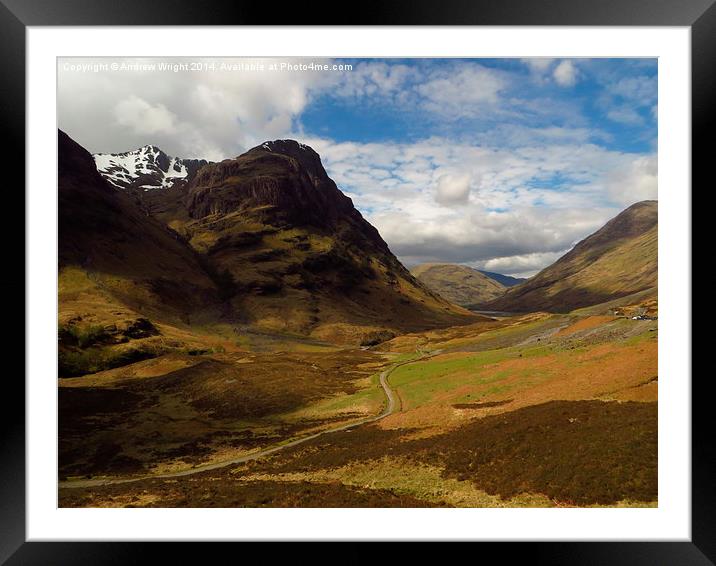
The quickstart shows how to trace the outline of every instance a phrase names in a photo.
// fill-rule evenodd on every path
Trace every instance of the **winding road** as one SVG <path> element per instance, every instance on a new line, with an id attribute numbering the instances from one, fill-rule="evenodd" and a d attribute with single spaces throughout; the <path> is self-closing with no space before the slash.
<path id="1" fill-rule="evenodd" d="M 388 378 L 393 371 L 399 367 L 420 361 L 439 352 L 427 353 L 417 349 L 418 357 L 394 364 L 380 374 L 379 381 L 387 400 L 384 410 L 376 416 L 366 417 L 307 436 L 298 438 L 285 443 L 231 459 L 172 472 L 160 474 L 139 476 L 128 478 L 109 478 L 68 480 L 59 482 L 59 488 L 82 488 L 130 483 L 150 479 L 159 479 L 181 477 L 221 468 L 258 459 L 328 434 L 349 430 L 358 426 L 378 421 L 394 413 L 398 404 L 396 392 L 389 385 Z"/>

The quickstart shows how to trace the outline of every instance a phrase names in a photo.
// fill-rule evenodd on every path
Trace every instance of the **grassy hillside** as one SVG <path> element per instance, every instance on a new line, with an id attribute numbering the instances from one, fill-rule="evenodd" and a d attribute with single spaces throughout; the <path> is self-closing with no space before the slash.
<path id="1" fill-rule="evenodd" d="M 449 264 L 439 264 L 429 263 L 416 266 L 411 270 L 412 274 L 426 286 L 452 303 L 466 307 L 486 302 L 502 295 L 507 288 L 494 279 L 478 271 L 463 265 Z"/>
<path id="2" fill-rule="evenodd" d="M 655 296 L 657 284 L 658 228 L 657 221 L 658 207 L 656 201 L 644 201 L 633 205 L 614 218 L 598 231 L 580 242 L 562 258 L 524 283 L 509 289 L 503 296 L 485 303 L 484 308 L 516 312 L 538 311 L 565 312 L 651 289 Z"/>

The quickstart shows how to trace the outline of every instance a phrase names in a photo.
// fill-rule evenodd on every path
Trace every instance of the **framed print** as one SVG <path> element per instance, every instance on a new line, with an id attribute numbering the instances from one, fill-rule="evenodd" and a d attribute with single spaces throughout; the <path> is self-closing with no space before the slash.
<path id="1" fill-rule="evenodd" d="M 10 398 L 25 398 L 24 410 L 5 414 L 2 559 L 12 563 L 149 560 L 146 542 L 345 541 L 346 560 L 365 561 L 376 551 L 359 541 L 471 541 L 495 556 L 555 563 L 708 564 L 714 560 L 713 449 L 704 386 L 691 373 L 691 182 L 706 170 L 704 138 L 712 123 L 716 10 L 709 2 L 533 5 L 515 1 L 497 7 L 448 1 L 438 12 L 430 4 L 366 6 L 359 25 L 313 24 L 291 10 L 270 15 L 253 6 L 237 17 L 229 5 L 209 14 L 195 6 L 122 6 L 7 2 L 2 8 L 7 172 L 25 192 L 7 190 L 8 210 L 25 210 L 25 277 L 7 276 L 7 297 L 25 296 L 25 387 L 10 379 Z M 206 547 L 161 545 L 162 555 L 205 558 Z M 18 228 L 8 223 L 8 265 L 19 265 Z"/>

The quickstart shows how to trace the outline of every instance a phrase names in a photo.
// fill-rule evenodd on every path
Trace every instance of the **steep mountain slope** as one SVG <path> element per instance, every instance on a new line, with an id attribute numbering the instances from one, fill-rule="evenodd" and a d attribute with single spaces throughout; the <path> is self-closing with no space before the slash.
<path id="1" fill-rule="evenodd" d="M 89 153 L 60 131 L 58 135 L 59 310 L 58 315 L 60 376 L 81 375 L 159 355 L 169 347 L 181 347 L 187 343 L 185 339 L 177 339 L 178 329 L 190 323 L 216 319 L 221 312 L 221 300 L 218 288 L 205 269 L 199 256 L 177 234 L 155 219 L 147 216 L 137 205 L 132 195 L 113 188 L 98 173 Z"/>
<path id="2" fill-rule="evenodd" d="M 455 304 L 467 307 L 497 298 L 505 292 L 505 286 L 479 271 L 463 265 L 426 263 L 416 266 L 410 271 L 414 276 L 428 287 L 446 299 Z"/>
<path id="3" fill-rule="evenodd" d="M 418 327 L 432 327 L 469 321 L 471 315 L 434 294 L 412 277 L 390 251 L 376 229 L 367 222 L 327 175 L 316 152 L 290 139 L 265 143 L 236 158 L 203 167 L 189 187 L 186 202 L 190 221 L 165 217 L 222 275 L 234 289 L 232 305 L 246 323 L 270 329 L 304 333 L 332 340 L 352 340 L 383 331 L 397 332 Z"/>
<path id="4" fill-rule="evenodd" d="M 194 177 L 200 167 L 207 164 L 207 160 L 185 159 L 169 156 L 156 146 L 147 145 L 135 150 L 116 154 L 106 153 L 99 153 L 92 155 L 98 171 L 111 185 L 121 189 L 136 189 L 144 191 L 155 189 L 165 189 L 188 184 Z"/>
<path id="5" fill-rule="evenodd" d="M 91 155 L 60 132 L 60 269 L 72 275 L 80 289 L 90 277 L 94 294 L 103 294 L 105 315 L 120 305 L 132 309 L 132 316 L 175 325 L 230 325 L 238 335 L 245 331 L 293 333 L 341 343 L 373 343 L 404 331 L 472 322 L 476 316 L 440 298 L 414 279 L 393 255 L 374 227 L 365 220 L 324 171 L 318 155 L 306 146 L 287 140 L 266 143 L 234 159 L 202 166 L 189 183 L 152 191 L 118 190 L 106 182 L 95 169 Z M 102 316 L 102 325 L 112 324 L 111 316 Z M 90 314 L 93 307 L 88 305 L 85 314 Z"/>
<path id="6" fill-rule="evenodd" d="M 580 242 L 569 252 L 552 265 L 524 283 L 510 289 L 501 298 L 485 303 L 484 308 L 517 312 L 543 310 L 557 312 L 567 312 L 577 308 L 600 303 L 653 288 L 656 295 L 657 279 L 657 224 L 658 208 L 657 201 L 642 201 L 629 207 L 596 232 Z"/>
<path id="7" fill-rule="evenodd" d="M 197 254 L 170 229 L 141 211 L 132 197 L 110 187 L 96 170 L 89 153 L 60 131 L 58 135 L 59 251 L 59 268 L 73 266 L 106 277 L 112 292 L 130 303 L 188 313 L 192 305 L 201 306 L 216 293 L 214 284 L 203 268 Z"/>
<path id="8" fill-rule="evenodd" d="M 498 273 L 480 270 L 477 271 L 496 281 L 502 285 L 506 287 L 510 287 L 515 286 L 524 282 L 528 279 L 524 278 L 518 278 Z"/>

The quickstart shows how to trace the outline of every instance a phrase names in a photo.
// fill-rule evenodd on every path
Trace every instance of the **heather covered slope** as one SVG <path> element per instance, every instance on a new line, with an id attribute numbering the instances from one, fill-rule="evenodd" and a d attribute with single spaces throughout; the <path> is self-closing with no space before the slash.
<path id="1" fill-rule="evenodd" d="M 59 498 L 60 506 L 254 507 L 400 506 L 394 495 L 411 498 L 411 506 L 502 507 L 589 506 L 654 507 L 658 498 L 657 450 L 658 322 L 653 319 L 635 320 L 626 315 L 643 306 L 641 298 L 618 301 L 619 316 L 605 305 L 591 313 L 533 313 L 401 336 L 372 349 L 351 352 L 253 355 L 229 373 L 228 358 L 202 361 L 194 378 L 183 369 L 161 379 L 129 379 L 116 371 L 87 379 L 63 380 L 60 395 L 60 408 L 80 408 L 79 416 L 67 421 L 65 431 L 77 440 L 66 449 Z M 390 371 L 387 380 L 397 399 L 394 412 L 377 422 L 314 437 L 246 462 L 227 461 L 233 455 L 279 442 L 282 433 L 267 425 L 281 423 L 281 415 L 265 415 L 266 408 L 304 403 L 322 389 L 332 393 L 328 398 L 284 414 L 288 435 L 342 418 L 379 413 L 384 396 L 377 385 L 377 373 L 366 379 L 369 372 Z M 161 392 L 179 393 L 193 410 L 201 410 L 218 399 L 230 400 L 209 419 L 201 418 L 190 430 L 193 442 L 186 442 L 187 427 L 178 419 L 155 420 L 164 414 L 176 416 L 175 399 L 162 399 Z M 173 469 L 182 474 L 103 486 L 105 475 L 121 480 L 147 471 L 157 474 Z M 103 427 L 114 434 L 114 447 L 104 448 L 100 432 Z M 190 469 L 213 459 L 225 462 L 211 471 Z M 153 420 L 129 419 L 124 416 L 150 413 Z M 158 392 L 162 404 L 145 409 Z M 93 382 L 99 386 L 95 396 L 85 389 Z M 171 443 L 183 438 L 185 443 L 175 449 Z M 249 418 L 252 426 L 248 435 L 244 425 Z M 182 460 L 170 468 L 172 456 Z"/>
<path id="2" fill-rule="evenodd" d="M 485 303 L 484 308 L 516 312 L 537 311 L 567 312 L 577 308 L 589 306 L 650 289 L 656 294 L 658 249 L 657 242 L 658 226 L 657 222 L 658 206 L 656 201 L 644 201 L 632 205 L 610 221 L 602 228 L 576 245 L 573 249 L 557 261 L 524 283 L 510 289 L 501 298 Z"/>
<path id="3" fill-rule="evenodd" d="M 478 271 L 464 265 L 427 263 L 416 266 L 410 271 L 414 276 L 429 288 L 453 303 L 465 307 L 486 302 L 500 296 L 505 292 L 506 288 L 494 279 Z"/>

